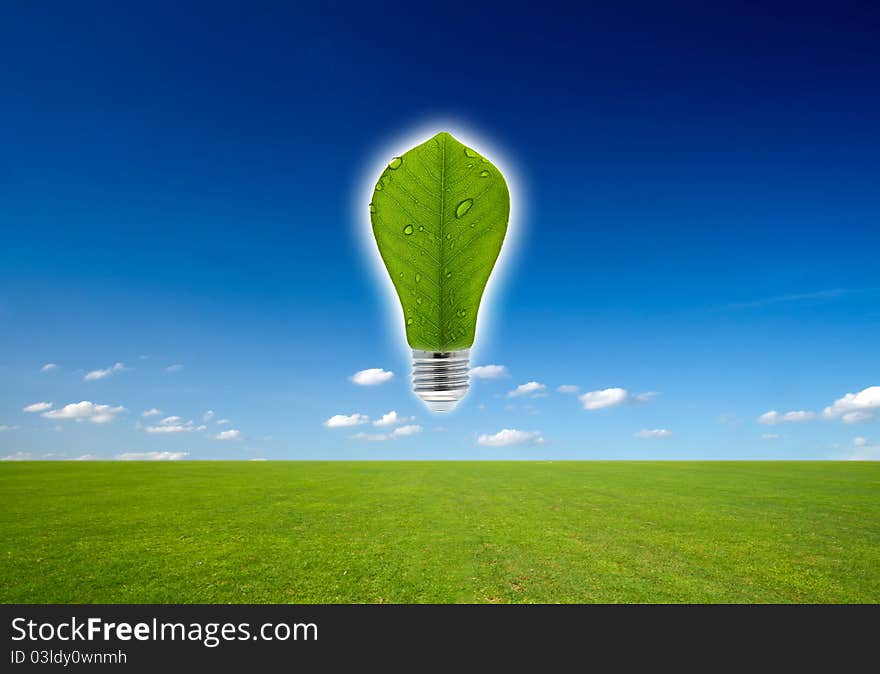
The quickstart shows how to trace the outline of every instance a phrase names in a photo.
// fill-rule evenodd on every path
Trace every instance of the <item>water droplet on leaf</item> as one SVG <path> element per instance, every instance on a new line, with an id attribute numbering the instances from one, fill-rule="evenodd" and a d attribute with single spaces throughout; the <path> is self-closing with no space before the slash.
<path id="1" fill-rule="evenodd" d="M 403 161 L 401 157 L 394 157 L 388 165 L 388 169 L 395 170 L 401 166 Z"/>
<path id="2" fill-rule="evenodd" d="M 464 155 L 470 158 L 476 158 L 480 155 L 473 150 L 469 148 L 465 147 L 464 150 Z"/>
<path id="3" fill-rule="evenodd" d="M 414 230 L 414 228 L 412 224 L 407 224 L 403 229 L 403 233 L 406 235 L 412 235 Z"/>
<path id="4" fill-rule="evenodd" d="M 409 325 L 412 325 L 414 321 L 413 318 L 407 318 L 406 322 L 408 326 Z"/>
<path id="5" fill-rule="evenodd" d="M 415 276 L 415 280 L 416 282 L 420 282 L 421 278 L 421 274 L 420 273 L 416 273 Z"/>
<path id="6" fill-rule="evenodd" d="M 446 272 L 445 276 L 447 279 L 451 278 L 452 274 L 453 273 L 449 272 L 450 271 Z"/>
<path id="7" fill-rule="evenodd" d="M 490 173 L 488 172 L 490 171 L 484 170 L 479 173 L 480 177 L 489 177 Z"/>
<path id="8" fill-rule="evenodd" d="M 464 199 L 456 208 L 455 214 L 457 218 L 461 218 L 469 211 L 473 204 L 473 199 Z"/>
<path id="9" fill-rule="evenodd" d="M 371 202 L 369 205 L 369 211 L 370 213 L 374 213 L 376 212 L 376 208 L 374 204 Z"/>

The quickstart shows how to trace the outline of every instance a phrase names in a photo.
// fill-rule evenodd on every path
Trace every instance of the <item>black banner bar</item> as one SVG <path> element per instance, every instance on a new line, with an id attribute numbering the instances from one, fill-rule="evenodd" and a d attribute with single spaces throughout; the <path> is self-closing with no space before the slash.
<path id="1" fill-rule="evenodd" d="M 291 667 L 341 668 L 354 662 L 364 665 L 398 665 L 416 669 L 440 664 L 468 671 L 474 667 L 533 666 L 566 670 L 579 661 L 583 669 L 601 661 L 617 663 L 615 669 L 649 665 L 695 665 L 790 666 L 799 659 L 815 667 L 824 662 L 839 672 L 850 662 L 856 672 L 868 653 L 880 614 L 875 606 L 644 606 L 306 605 L 6 605 L 1 608 L 5 647 L 0 672 L 40 667 L 89 668 L 110 664 L 128 671 L 191 671 L 196 667 L 257 667 L 259 671 L 291 671 Z"/>

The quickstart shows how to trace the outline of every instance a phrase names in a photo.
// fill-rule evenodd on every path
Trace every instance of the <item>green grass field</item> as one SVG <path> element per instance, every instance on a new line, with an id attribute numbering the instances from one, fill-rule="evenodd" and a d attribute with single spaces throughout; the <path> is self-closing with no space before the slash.
<path id="1" fill-rule="evenodd" d="M 877 602 L 880 598 L 880 463 L 627 462 L 238 462 L 110 463 L 37 462 L 0 464 L 0 600 L 4 603 L 71 602 L 147 603 L 542 602 Z"/>

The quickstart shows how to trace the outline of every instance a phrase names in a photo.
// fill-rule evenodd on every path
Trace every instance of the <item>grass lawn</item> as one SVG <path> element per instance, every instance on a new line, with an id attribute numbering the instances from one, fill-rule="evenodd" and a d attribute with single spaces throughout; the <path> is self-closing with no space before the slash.
<path id="1" fill-rule="evenodd" d="M 0 602 L 146 603 L 533 602 L 876 602 L 880 600 L 880 463 L 771 462 L 242 462 L 102 463 L 31 462 L 0 464 Z"/>

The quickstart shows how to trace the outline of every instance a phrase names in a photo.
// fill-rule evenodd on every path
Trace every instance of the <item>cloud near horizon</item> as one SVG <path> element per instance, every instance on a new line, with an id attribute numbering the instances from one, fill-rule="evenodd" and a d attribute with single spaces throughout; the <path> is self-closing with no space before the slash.
<path id="1" fill-rule="evenodd" d="M 368 433 L 360 432 L 350 437 L 354 439 L 372 441 L 385 441 L 416 434 L 421 432 L 423 428 L 419 425 L 413 424 L 398 427 L 389 433 Z"/>
<path id="2" fill-rule="evenodd" d="M 20 451 L 13 454 L 1 457 L 0 456 L 0 461 L 6 462 L 21 461 L 28 461 L 35 460 L 34 455 L 30 452 L 22 452 Z"/>
<path id="3" fill-rule="evenodd" d="M 113 459 L 121 461 L 168 461 L 181 460 L 190 454 L 187 452 L 153 451 L 152 452 L 134 453 L 135 452 L 118 454 Z"/>
<path id="4" fill-rule="evenodd" d="M 504 429 L 494 434 L 483 434 L 478 436 L 477 443 L 482 446 L 501 447 L 516 445 L 543 445 L 545 441 L 540 431 L 527 431 L 515 429 Z"/>

